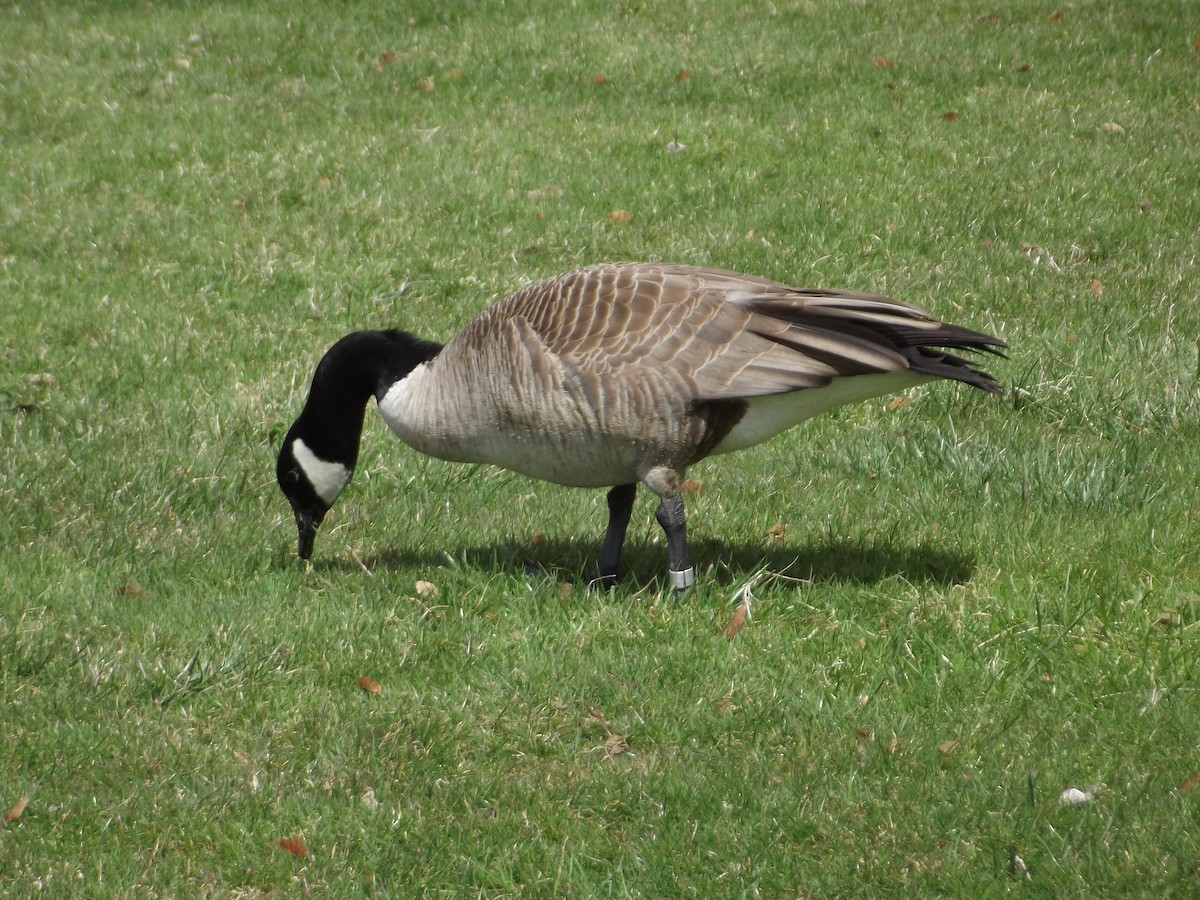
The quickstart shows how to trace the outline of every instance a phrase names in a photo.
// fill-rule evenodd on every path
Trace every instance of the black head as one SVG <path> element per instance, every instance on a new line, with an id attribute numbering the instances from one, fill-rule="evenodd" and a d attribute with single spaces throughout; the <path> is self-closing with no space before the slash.
<path id="1" fill-rule="evenodd" d="M 295 433 L 294 427 L 285 440 L 279 454 L 276 469 L 277 482 L 292 508 L 298 532 L 298 556 L 307 561 L 312 555 L 316 532 L 337 495 L 349 480 L 350 470 L 344 466 L 319 459 Z"/>

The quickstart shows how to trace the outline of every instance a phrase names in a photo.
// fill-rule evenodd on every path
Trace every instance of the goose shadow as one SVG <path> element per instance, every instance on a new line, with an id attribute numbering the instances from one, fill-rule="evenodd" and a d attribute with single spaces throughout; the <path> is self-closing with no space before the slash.
<path id="1" fill-rule="evenodd" d="M 710 539 L 694 540 L 689 547 L 699 580 L 723 588 L 736 588 L 759 573 L 770 573 L 805 582 L 870 586 L 895 577 L 914 584 L 947 587 L 968 582 L 975 572 L 975 555 L 933 544 L 847 538 L 828 538 L 813 542 L 733 543 Z M 503 541 L 438 549 L 388 547 L 368 555 L 329 555 L 313 560 L 314 570 L 330 573 L 369 570 L 426 572 L 449 564 L 463 568 L 537 580 L 586 582 L 596 577 L 597 547 L 585 541 L 550 538 L 533 545 L 527 542 Z M 630 592 L 662 586 L 666 559 L 665 547 L 631 544 L 624 553 L 620 589 Z M 294 564 L 294 555 L 286 564 Z"/>

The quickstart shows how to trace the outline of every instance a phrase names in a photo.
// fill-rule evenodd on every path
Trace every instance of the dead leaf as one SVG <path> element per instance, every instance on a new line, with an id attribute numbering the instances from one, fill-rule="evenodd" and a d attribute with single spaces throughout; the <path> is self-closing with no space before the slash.
<path id="1" fill-rule="evenodd" d="M 561 186 L 553 184 L 526 191 L 526 197 L 530 199 L 542 199 L 562 196 L 566 190 Z"/>
<path id="2" fill-rule="evenodd" d="M 1051 22 L 1055 22 L 1060 21 L 1066 16 L 1061 10 L 1056 10 L 1049 15 L 1047 21 Z"/>
<path id="3" fill-rule="evenodd" d="M 999 14 L 994 11 L 978 15 L 973 20 L 973 25 L 980 25 L 994 23 L 1000 20 Z"/>
<path id="4" fill-rule="evenodd" d="M 191 60 L 185 57 L 180 57 L 173 60 L 174 64 L 177 68 L 185 70 L 191 69 L 192 65 Z"/>
<path id="5" fill-rule="evenodd" d="M 749 608 L 748 598 L 743 598 L 742 602 L 738 605 L 728 622 L 721 628 L 721 634 L 731 640 L 741 631 L 747 619 Z"/>
<path id="6" fill-rule="evenodd" d="M 390 51 L 385 51 L 379 55 L 373 67 L 376 72 L 380 72 L 395 59 L 397 53 Z"/>
<path id="7" fill-rule="evenodd" d="M 703 493 L 707 490 L 706 484 L 701 481 L 689 479 L 685 479 L 680 487 L 683 493 L 690 493 L 694 494 Z"/>
<path id="8" fill-rule="evenodd" d="M 451 80 L 456 80 L 462 78 L 464 74 L 463 70 L 458 67 L 452 67 L 444 72 L 444 77 Z"/>
<path id="9" fill-rule="evenodd" d="M 690 72 L 685 69 L 680 69 L 676 76 L 676 80 L 681 81 L 685 81 L 690 79 Z"/>
<path id="10" fill-rule="evenodd" d="M 1094 295 L 1101 296 L 1104 291 L 1104 284 L 1099 280 L 1094 279 L 1091 284 L 1091 290 Z"/>
<path id="11" fill-rule="evenodd" d="M 116 592 L 119 597 L 131 599 L 136 599 L 142 597 L 145 592 L 143 587 L 138 582 L 130 582 L 118 587 Z"/>
<path id="12" fill-rule="evenodd" d="M 899 752 L 901 745 L 899 738 L 894 733 L 887 745 L 887 751 L 890 755 L 894 755 Z"/>
<path id="13" fill-rule="evenodd" d="M 416 82 L 415 89 L 420 92 L 433 92 L 435 89 L 435 83 L 433 77 L 425 77 Z"/>
<path id="14" fill-rule="evenodd" d="M 559 582 L 556 586 L 561 597 L 566 598 L 572 594 L 575 586 L 569 582 Z"/>
<path id="15" fill-rule="evenodd" d="M 535 549 L 539 549 L 544 548 L 547 544 L 547 537 L 544 531 L 538 530 L 531 536 L 529 544 L 530 548 Z"/>
<path id="16" fill-rule="evenodd" d="M 605 742 L 605 757 L 610 759 L 624 754 L 630 752 L 628 739 L 625 736 L 617 734 L 609 734 Z"/>
<path id="17" fill-rule="evenodd" d="M 888 402 L 886 406 L 887 411 L 892 412 L 898 411 L 911 405 L 911 399 L 904 395 L 898 395 Z"/>
<path id="18" fill-rule="evenodd" d="M 440 591 L 433 583 L 423 580 L 419 580 L 415 582 L 414 589 L 418 597 L 425 599 L 434 599 L 439 595 Z"/>
<path id="19" fill-rule="evenodd" d="M 1106 134 L 1120 134 L 1124 133 L 1124 128 L 1117 123 L 1112 121 L 1109 121 L 1096 126 L 1096 130 Z"/>
<path id="20" fill-rule="evenodd" d="M 1032 64 L 1025 63 L 1018 66 L 1017 67 L 1016 71 L 1020 73 L 1026 73 L 1032 70 Z"/>
<path id="21" fill-rule="evenodd" d="M 608 216 L 608 220 L 615 222 L 622 222 L 622 223 L 631 221 L 634 217 L 632 213 L 626 210 L 620 209 L 609 212 Z"/>
<path id="22" fill-rule="evenodd" d="M 767 533 L 769 536 L 777 540 L 781 540 L 785 538 L 787 534 L 787 528 L 783 523 L 777 522 L 768 528 Z"/>
<path id="23" fill-rule="evenodd" d="M 891 59 L 883 55 L 878 55 L 875 59 L 873 64 L 875 68 L 893 68 L 895 64 Z"/>
<path id="24" fill-rule="evenodd" d="M 360 677 L 357 682 L 359 687 L 365 692 L 371 694 L 378 694 L 381 689 L 380 683 L 372 679 L 365 677 Z"/>
<path id="25" fill-rule="evenodd" d="M 943 755 L 946 756 L 952 755 L 958 749 L 959 743 L 957 740 L 947 740 L 940 743 L 938 747 L 939 752 Z"/>
<path id="26" fill-rule="evenodd" d="M 592 77 L 592 82 L 598 85 L 603 84 L 607 81 L 606 75 L 602 73 L 595 73 Z"/>
<path id="27" fill-rule="evenodd" d="M 22 796 L 20 800 L 4 813 L 3 819 L 5 823 L 10 823 L 20 818 L 26 808 L 28 801 L 28 796 Z"/>
<path id="28" fill-rule="evenodd" d="M 941 115 L 941 121 L 950 122 L 957 120 L 959 116 L 958 112 L 954 110 L 948 110 Z"/>
<path id="29" fill-rule="evenodd" d="M 309 853 L 306 843 L 302 835 L 297 833 L 290 836 L 273 841 L 271 845 L 288 852 L 300 858 L 305 859 L 308 857 Z"/>
<path id="30" fill-rule="evenodd" d="M 854 728 L 852 731 L 853 736 L 861 743 L 869 743 L 874 741 L 874 732 L 869 729 L 863 728 Z"/>
<path id="31" fill-rule="evenodd" d="M 1198 35 L 1196 39 L 1195 47 L 1197 52 L 1200 53 L 1200 35 Z"/>
<path id="32" fill-rule="evenodd" d="M 1182 794 L 1186 794 L 1190 792 L 1200 785 L 1200 772 L 1192 771 L 1180 784 L 1178 790 Z"/>
<path id="33" fill-rule="evenodd" d="M 318 186 L 323 188 L 328 187 L 332 184 L 332 180 L 329 176 L 325 175 L 318 176 L 317 182 Z"/>
<path id="34" fill-rule="evenodd" d="M 1160 627 L 1165 628 L 1177 627 L 1181 620 L 1178 611 L 1171 609 L 1164 609 L 1157 618 L 1155 624 Z"/>
<path id="35" fill-rule="evenodd" d="M 981 249 L 986 249 L 991 248 L 994 242 L 992 238 L 984 238 L 979 241 L 977 246 Z"/>
<path id="36" fill-rule="evenodd" d="M 1076 343 L 1079 339 L 1078 334 L 1073 332 L 1068 332 L 1065 339 L 1067 343 Z"/>

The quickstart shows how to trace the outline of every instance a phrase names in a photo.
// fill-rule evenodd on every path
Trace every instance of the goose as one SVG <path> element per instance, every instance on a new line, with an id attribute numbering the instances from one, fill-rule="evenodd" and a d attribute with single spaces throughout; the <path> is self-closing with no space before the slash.
<path id="1" fill-rule="evenodd" d="M 284 438 L 277 460 L 277 480 L 295 515 L 300 559 L 310 560 L 317 528 L 354 475 L 367 403 L 372 396 L 393 433 L 419 452 L 448 461 L 491 464 L 556 484 L 607 489 L 608 522 L 598 558 L 599 583 L 608 588 L 618 582 L 622 550 L 639 482 L 659 497 L 655 516 L 665 535 L 669 585 L 683 592 L 696 581 L 688 550 L 683 489 L 687 469 L 706 457 L 751 448 L 823 411 L 943 378 L 994 393 L 1002 388 L 972 361 L 947 351 L 982 351 L 1003 357 L 1004 340 L 937 320 L 920 308 L 886 297 L 842 290 L 799 290 L 771 280 L 719 269 L 677 265 L 616 263 L 588 266 L 526 287 L 484 309 L 444 346 L 400 330 L 361 330 L 346 335 L 331 346 L 315 369 L 306 403 Z"/>

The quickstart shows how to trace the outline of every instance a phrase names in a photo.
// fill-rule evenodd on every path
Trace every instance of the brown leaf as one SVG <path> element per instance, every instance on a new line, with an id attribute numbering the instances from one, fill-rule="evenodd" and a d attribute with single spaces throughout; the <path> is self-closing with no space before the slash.
<path id="1" fill-rule="evenodd" d="M 1180 794 L 1186 794 L 1190 792 L 1200 785 L 1200 772 L 1193 771 L 1181 782 L 1178 789 Z"/>
<path id="2" fill-rule="evenodd" d="M 1195 47 L 1197 52 L 1200 53 L 1200 35 L 1198 35 L 1196 39 Z"/>
<path id="3" fill-rule="evenodd" d="M 899 752 L 901 745 L 899 738 L 894 733 L 887 745 L 887 752 L 892 755 L 894 755 Z"/>
<path id="4" fill-rule="evenodd" d="M 297 833 L 287 837 L 282 838 L 272 842 L 272 845 L 288 852 L 300 858 L 308 858 L 309 852 L 306 843 L 302 835 Z"/>
<path id="5" fill-rule="evenodd" d="M 893 68 L 895 64 L 891 59 L 883 55 L 878 55 L 875 59 L 873 64 L 875 68 Z"/>
<path id="6" fill-rule="evenodd" d="M 943 113 L 941 117 L 942 121 L 949 122 L 955 121 L 959 116 L 958 112 L 954 110 L 950 110 Z"/>
<path id="7" fill-rule="evenodd" d="M 704 493 L 707 489 L 706 484 L 701 481 L 689 479 L 685 479 L 680 487 L 683 493 Z"/>
<path id="8" fill-rule="evenodd" d="M 360 677 L 357 682 L 359 687 L 365 692 L 371 694 L 378 694 L 381 689 L 380 683 L 372 679 L 365 677 Z"/>
<path id="9" fill-rule="evenodd" d="M 526 197 L 530 199 L 541 199 L 561 196 L 565 193 L 565 189 L 561 186 L 552 184 L 526 191 Z"/>
<path id="10" fill-rule="evenodd" d="M 973 20 L 973 25 L 980 25 L 994 23 L 1000 20 L 999 14 L 994 11 L 978 15 Z"/>
<path id="11" fill-rule="evenodd" d="M 3 819 L 5 823 L 10 823 L 20 818 L 24 811 L 28 802 L 28 796 L 22 796 L 20 800 L 4 813 Z"/>
<path id="12" fill-rule="evenodd" d="M 887 411 L 892 412 L 898 411 L 911 405 L 911 399 L 903 395 L 898 395 L 888 402 L 886 406 Z"/>
<path id="13" fill-rule="evenodd" d="M 415 89 L 420 92 L 433 92 L 435 89 L 435 83 L 433 77 L 426 77 L 416 82 Z"/>
<path id="14" fill-rule="evenodd" d="M 395 59 L 397 53 L 390 51 L 385 51 L 379 55 L 373 67 L 376 72 L 380 72 Z"/>
<path id="15" fill-rule="evenodd" d="M 464 74 L 463 70 L 458 67 L 452 67 L 444 72 L 444 77 L 451 80 L 456 80 L 462 78 Z"/>
<path id="16" fill-rule="evenodd" d="M 958 740 L 947 740 L 940 743 L 938 747 L 939 752 L 943 755 L 948 756 L 954 753 L 957 749 L 959 745 Z"/>
<path id="17" fill-rule="evenodd" d="M 787 536 L 787 528 L 783 523 L 777 522 L 768 528 L 767 533 L 768 535 L 777 540 L 781 540 Z"/>
<path id="18" fill-rule="evenodd" d="M 417 596 L 423 599 L 434 599 L 440 594 L 439 590 L 433 583 L 423 580 L 417 580 L 414 585 L 414 589 Z"/>
<path id="19" fill-rule="evenodd" d="M 608 220 L 615 222 L 631 222 L 634 217 L 632 213 L 626 210 L 619 209 L 610 212 L 608 215 Z"/>
<path id="20" fill-rule="evenodd" d="M 1124 128 L 1117 123 L 1112 121 L 1109 121 L 1096 126 L 1097 131 L 1107 134 L 1120 134 L 1124 133 Z"/>
<path id="21" fill-rule="evenodd" d="M 1178 626 L 1181 620 L 1180 615 L 1175 609 L 1163 609 L 1160 613 L 1156 620 L 1155 624 L 1159 627 L 1164 628 L 1170 628 Z"/>
<path id="22" fill-rule="evenodd" d="M 1073 332 L 1068 332 L 1065 339 L 1067 343 L 1074 343 L 1078 342 L 1079 338 L 1078 334 Z"/>
<path id="23" fill-rule="evenodd" d="M 685 69 L 680 69 L 675 77 L 679 81 L 685 81 L 690 79 L 690 72 Z"/>
<path id="24" fill-rule="evenodd" d="M 131 599 L 136 599 L 142 597 L 145 592 L 143 587 L 138 582 L 130 582 L 118 587 L 116 592 L 119 597 Z"/>
<path id="25" fill-rule="evenodd" d="M 1094 279 L 1091 284 L 1091 290 L 1094 295 L 1099 296 L 1103 294 L 1104 290 L 1104 285 L 1100 280 Z"/>
<path id="26" fill-rule="evenodd" d="M 1051 22 L 1055 22 L 1060 21 L 1066 16 L 1061 10 L 1056 10 L 1049 15 L 1047 21 Z"/>
<path id="27" fill-rule="evenodd" d="M 598 85 L 603 84 L 607 81 L 605 73 L 595 73 L 592 77 L 592 82 Z"/>
<path id="28" fill-rule="evenodd" d="M 741 631 L 746 621 L 749 609 L 747 600 L 744 599 L 737 607 L 729 620 L 721 629 L 721 634 L 731 640 Z"/>
<path id="29" fill-rule="evenodd" d="M 614 758 L 624 754 L 630 752 L 628 739 L 625 736 L 617 734 L 609 734 L 605 742 L 605 754 L 606 758 Z"/>
<path id="30" fill-rule="evenodd" d="M 529 544 L 532 549 L 540 549 L 546 547 L 548 539 L 544 531 L 538 530 L 531 536 Z"/>
<path id="31" fill-rule="evenodd" d="M 977 246 L 981 249 L 986 249 L 991 248 L 994 242 L 992 238 L 984 238 L 979 241 Z"/>

